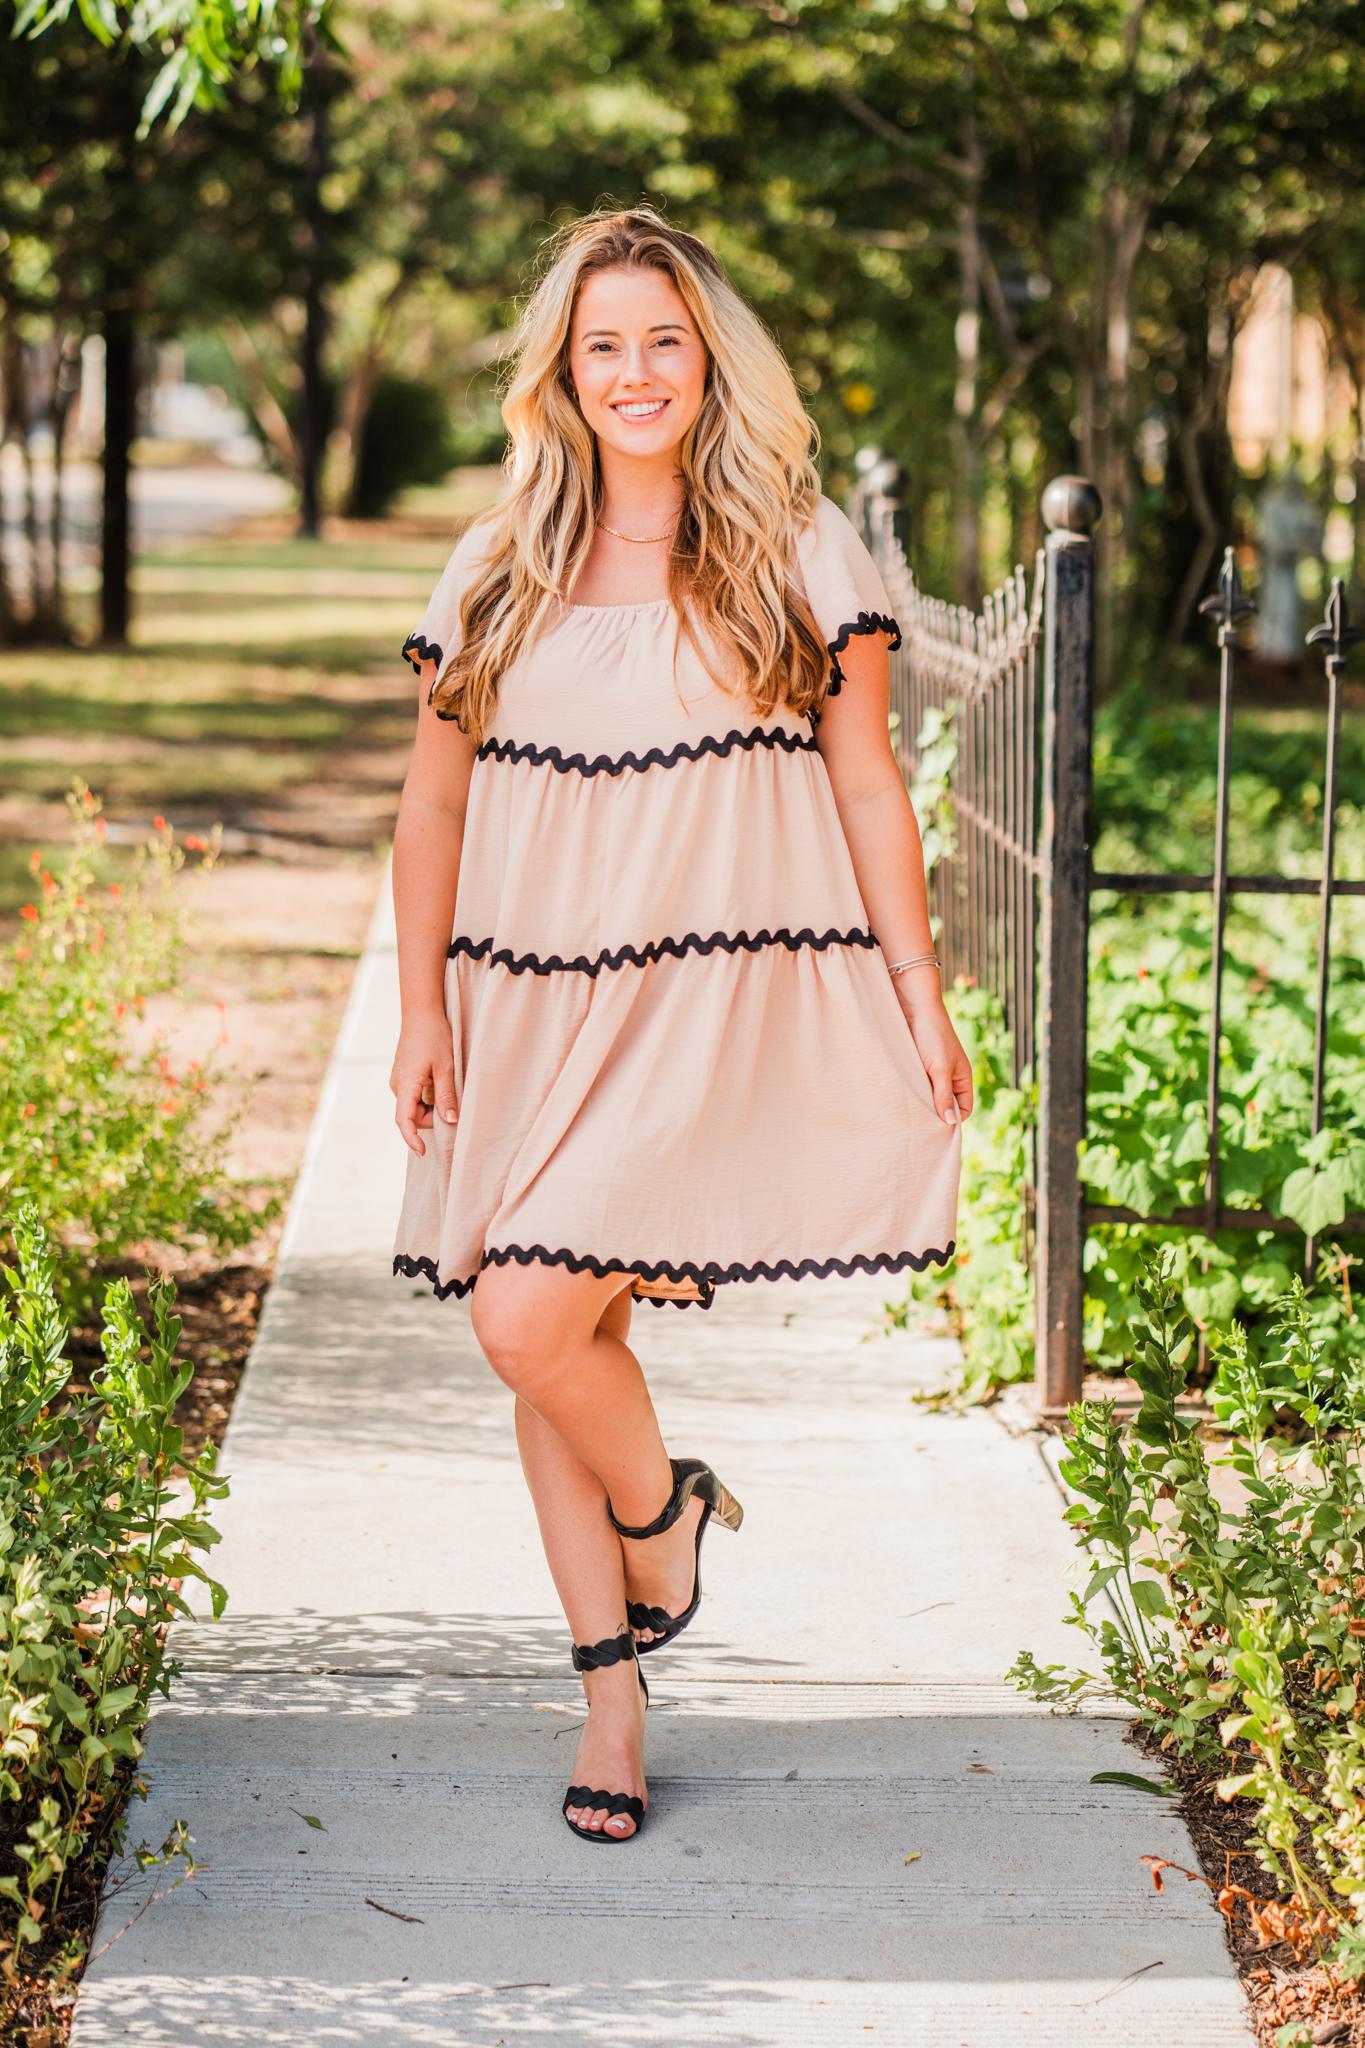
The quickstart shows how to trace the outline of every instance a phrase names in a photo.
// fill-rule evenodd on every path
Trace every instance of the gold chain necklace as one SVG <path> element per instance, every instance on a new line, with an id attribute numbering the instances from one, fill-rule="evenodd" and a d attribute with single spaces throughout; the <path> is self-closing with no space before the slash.
<path id="1" fill-rule="evenodd" d="M 609 526 L 603 521 L 599 519 L 594 522 L 600 528 L 620 539 L 637 544 L 652 544 L 670 538 L 674 529 L 670 528 L 668 532 L 655 536 L 628 536 Z"/>

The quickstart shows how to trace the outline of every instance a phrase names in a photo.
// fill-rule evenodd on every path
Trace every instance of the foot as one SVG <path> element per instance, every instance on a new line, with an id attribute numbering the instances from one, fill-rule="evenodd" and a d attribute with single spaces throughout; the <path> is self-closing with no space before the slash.
<path id="1" fill-rule="evenodd" d="M 589 1712 L 575 1755 L 571 1784 L 606 1789 L 640 1797 L 648 1805 L 644 1768 L 644 1737 L 645 1695 L 639 1681 L 634 1658 L 582 1674 Z M 635 1832 L 635 1822 L 629 1814 L 610 1814 L 606 1809 L 572 1805 L 566 1809 L 567 1818 L 590 1830 L 626 1838 Z"/>
<path id="2" fill-rule="evenodd" d="M 670 1529 L 647 1539 L 621 1538 L 625 1567 L 625 1587 L 628 1600 L 659 1608 L 678 1616 L 690 1603 L 696 1578 L 696 1532 L 706 1504 L 694 1493 L 677 1521 Z M 645 1628 L 631 1630 L 637 1643 L 650 1643 L 658 1631 Z"/>

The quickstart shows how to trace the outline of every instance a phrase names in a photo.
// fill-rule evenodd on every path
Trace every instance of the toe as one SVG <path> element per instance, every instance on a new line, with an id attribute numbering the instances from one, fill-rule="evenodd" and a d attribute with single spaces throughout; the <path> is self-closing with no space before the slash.
<path id="1" fill-rule="evenodd" d="M 606 1824 L 607 1829 L 620 1836 L 627 1836 L 634 1832 L 635 1823 L 629 1815 L 617 1815 L 611 1817 Z"/>

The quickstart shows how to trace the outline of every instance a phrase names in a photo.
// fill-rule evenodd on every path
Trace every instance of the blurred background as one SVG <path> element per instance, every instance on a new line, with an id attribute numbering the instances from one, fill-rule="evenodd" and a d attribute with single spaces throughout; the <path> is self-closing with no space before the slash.
<path id="1" fill-rule="evenodd" d="M 413 678 L 398 652 L 465 517 L 497 492 L 503 447 L 497 364 L 546 235 L 584 209 L 647 199 L 713 244 L 783 347 L 821 432 L 825 489 L 845 500 L 871 447 L 898 464 L 903 547 L 920 589 L 973 610 L 1041 546 L 1043 486 L 1067 472 L 1097 485 L 1096 800 L 1109 864 L 1206 866 L 1214 830 L 1215 632 L 1198 610 L 1229 544 L 1262 609 L 1246 631 L 1231 800 L 1242 865 L 1312 868 L 1322 831 L 1323 675 L 1303 644 L 1335 574 L 1358 601 L 1365 525 L 1365 217 L 1365 20 L 1331 0 L 485 0 L 337 0 L 334 6 L 183 0 L 156 12 L 31 0 L 11 9 L 0 82 L 0 925 L 23 967 L 62 882 L 55 855 L 83 834 L 112 877 L 149 858 L 186 873 L 163 894 L 200 910 L 174 956 L 169 908 L 148 916 L 144 981 L 89 1002 L 36 995 L 27 1030 L 68 1042 L 48 1106 L 70 1101 L 73 1017 L 113 1003 L 155 1060 L 126 1152 L 186 1112 L 185 1074 L 203 1082 L 187 1132 L 222 1126 L 223 1145 L 179 1208 L 186 1242 L 228 1173 L 286 1187 L 378 886 L 415 717 Z M 10 1188 L 56 1171 L 31 1073 L 0 1116 Z M 1337 775 L 1343 856 L 1360 866 L 1361 690 L 1348 676 Z M 104 1254 L 145 1242 L 126 1213 L 131 1172 L 111 1176 Z M 89 1211 L 90 1162 L 73 1166 L 72 1229 Z M 107 1087 L 113 1041 L 85 1071 L 87 1105 Z M 1360 980 L 1340 923 L 1338 976 Z"/>

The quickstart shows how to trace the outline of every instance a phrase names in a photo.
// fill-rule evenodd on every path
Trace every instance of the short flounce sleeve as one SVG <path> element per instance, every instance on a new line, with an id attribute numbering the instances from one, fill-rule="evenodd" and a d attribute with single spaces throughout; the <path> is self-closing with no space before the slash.
<path id="1" fill-rule="evenodd" d="M 440 672 L 461 644 L 460 609 L 463 598 L 483 560 L 487 539 L 487 526 L 473 521 L 462 533 L 430 595 L 425 610 L 402 644 L 401 655 L 426 682 L 428 703 Z"/>
<path id="2" fill-rule="evenodd" d="M 806 595 L 832 660 L 828 694 L 837 694 L 845 677 L 838 656 L 856 634 L 887 633 L 890 650 L 901 646 L 901 636 L 879 568 L 857 529 L 839 506 L 822 493 L 813 516 L 797 540 L 796 554 Z"/>

